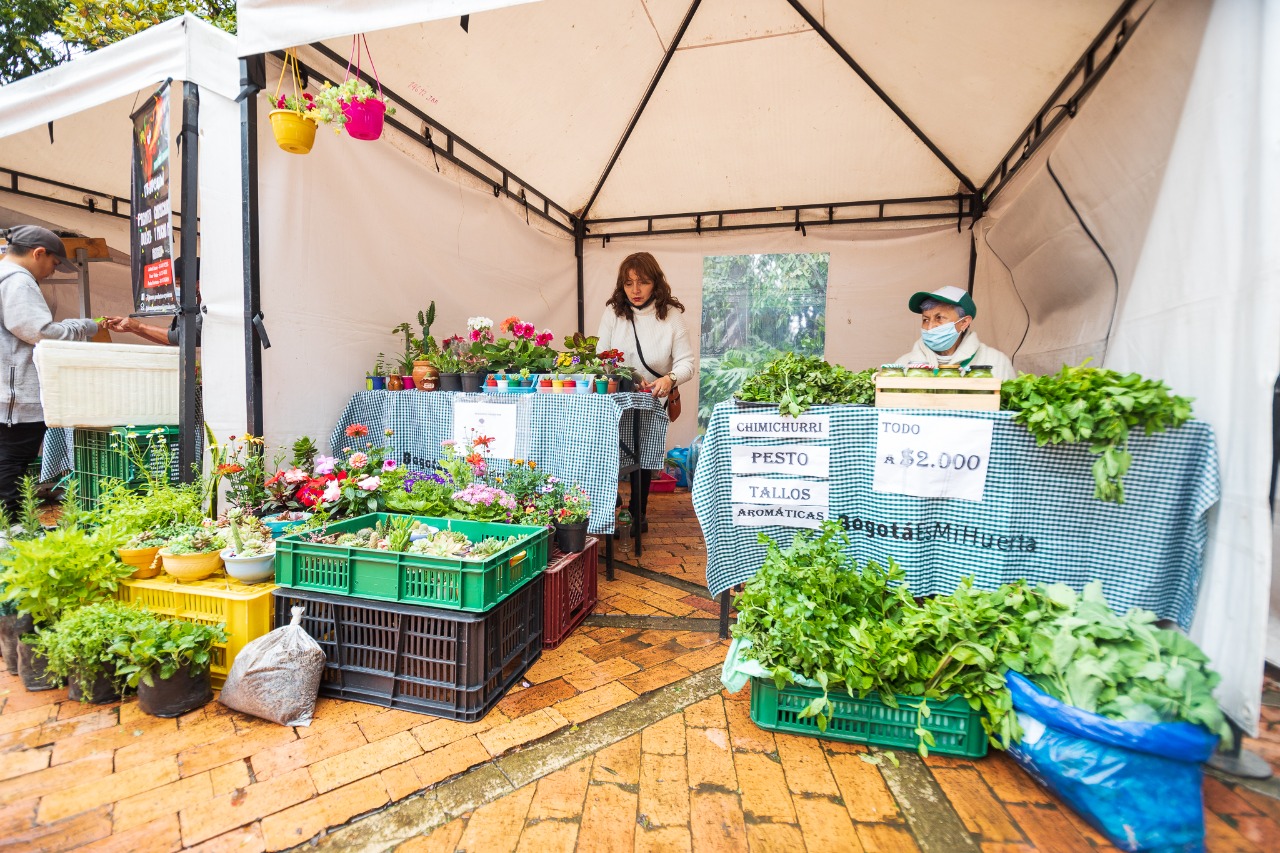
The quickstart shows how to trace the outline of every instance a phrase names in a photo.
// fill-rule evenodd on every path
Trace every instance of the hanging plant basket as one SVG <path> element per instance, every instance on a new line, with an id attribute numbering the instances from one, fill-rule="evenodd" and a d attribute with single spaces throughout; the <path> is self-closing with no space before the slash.
<path id="1" fill-rule="evenodd" d="M 344 102 L 341 106 L 346 119 L 345 129 L 352 138 L 360 140 L 371 141 L 379 139 L 383 130 L 385 113 L 387 106 L 385 102 L 374 99 L 368 99 L 364 101 Z"/>
<path id="2" fill-rule="evenodd" d="M 340 84 L 332 85 L 326 82 L 314 99 L 319 121 L 343 125 L 351 138 L 366 141 L 374 141 L 381 137 L 386 116 L 395 115 L 395 108 L 385 100 L 365 35 L 357 35 L 352 37 L 352 45 L 345 76 Z M 362 63 L 366 58 L 374 80 L 373 86 L 362 75 Z"/>
<path id="3" fill-rule="evenodd" d="M 277 144 L 283 150 L 292 154 L 306 154 L 310 152 L 315 141 L 317 122 L 292 110 L 278 109 L 269 112 L 269 118 Z"/>

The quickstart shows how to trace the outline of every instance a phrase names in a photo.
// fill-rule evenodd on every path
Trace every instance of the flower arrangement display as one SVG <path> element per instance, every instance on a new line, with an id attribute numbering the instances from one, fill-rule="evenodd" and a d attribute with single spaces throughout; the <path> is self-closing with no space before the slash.
<path id="1" fill-rule="evenodd" d="M 315 118 L 307 114 L 316 110 L 315 98 L 312 94 L 304 92 L 300 95 L 280 95 L 275 102 L 275 109 L 286 110 L 294 112 L 305 118 Z"/>
<path id="2" fill-rule="evenodd" d="M 563 525 L 586 522 L 589 518 L 591 505 L 589 495 L 578 485 L 569 486 L 555 478 L 549 478 L 550 491 L 545 493 L 541 502 L 550 520 L 554 523 Z"/>
<path id="3" fill-rule="evenodd" d="M 465 517 L 472 520 L 484 522 L 511 522 L 517 508 L 516 500 L 505 491 L 475 480 L 465 488 L 454 493 L 452 497 L 456 509 Z"/>
<path id="4" fill-rule="evenodd" d="M 598 364 L 603 374 L 608 378 L 630 377 L 634 374 L 631 369 L 622 363 L 625 357 L 624 352 L 615 348 L 598 353 Z"/>
<path id="5" fill-rule="evenodd" d="M 554 368 L 557 352 L 548 345 L 555 339 L 550 329 L 538 333 L 533 323 L 525 323 L 514 315 L 502 321 L 498 328 L 503 337 L 492 339 L 491 326 L 470 331 L 478 338 L 473 338 L 472 351 L 484 356 L 490 370 L 519 372 L 526 376 L 531 372 L 546 372 Z M 487 318 L 472 318 L 472 320 L 487 321 Z"/>
<path id="6" fill-rule="evenodd" d="M 217 514 L 217 494 L 222 481 L 226 482 L 226 496 L 230 506 L 251 514 L 260 514 L 268 499 L 265 474 L 264 442 L 261 437 L 246 435 L 239 437 L 232 435 L 225 444 L 218 442 L 211 428 L 206 425 L 212 475 L 209 495 L 210 499 L 209 515 L 215 518 Z"/>
<path id="7" fill-rule="evenodd" d="M 335 132 L 339 132 L 351 119 L 350 111 L 346 109 L 351 104 L 371 102 L 384 104 L 386 116 L 393 116 L 396 111 L 369 83 L 357 77 L 352 77 L 335 86 L 327 81 L 322 85 L 320 92 L 314 99 L 316 119 L 324 123 L 336 125 Z"/>

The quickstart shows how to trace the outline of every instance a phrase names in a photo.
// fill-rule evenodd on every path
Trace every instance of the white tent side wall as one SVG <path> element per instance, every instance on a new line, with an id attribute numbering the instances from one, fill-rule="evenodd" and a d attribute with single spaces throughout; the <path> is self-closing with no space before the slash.
<path id="1" fill-rule="evenodd" d="M 1209 654 L 1224 680 L 1218 695 L 1226 712 L 1250 730 L 1258 717 L 1270 565 L 1270 520 L 1267 509 L 1271 385 L 1280 366 L 1280 327 L 1265 309 L 1280 298 L 1280 274 L 1266 235 L 1280 227 L 1276 214 L 1275 127 L 1265 130 L 1261 118 L 1280 96 L 1274 61 L 1260 79 L 1266 27 L 1275 35 L 1277 4 L 1218 2 L 1211 8 L 1188 1 L 1157 4 L 1122 57 L 1046 157 L 1029 166 L 1015 193 L 1002 197 L 980 223 L 979 305 L 992 301 L 1002 344 L 1012 353 L 1032 317 L 1018 368 L 1045 371 L 1092 354 L 1108 367 L 1165 379 L 1178 393 L 1196 397 L 1196 416 L 1212 424 L 1218 437 L 1223 483 L 1223 502 L 1214 511 L 1193 636 Z M 1048 166 L 1113 264 L 1119 285 L 1054 182 Z M 1113 311 L 1115 318 L 1109 345 L 1106 337 Z"/>

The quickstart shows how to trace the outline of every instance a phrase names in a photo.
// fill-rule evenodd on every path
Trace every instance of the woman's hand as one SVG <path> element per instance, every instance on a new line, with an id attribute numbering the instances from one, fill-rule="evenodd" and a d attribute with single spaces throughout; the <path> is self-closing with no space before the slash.
<path id="1" fill-rule="evenodd" d="M 669 395 L 675 383 L 669 376 L 664 376 L 657 379 L 647 387 L 656 398 L 664 398 Z"/>

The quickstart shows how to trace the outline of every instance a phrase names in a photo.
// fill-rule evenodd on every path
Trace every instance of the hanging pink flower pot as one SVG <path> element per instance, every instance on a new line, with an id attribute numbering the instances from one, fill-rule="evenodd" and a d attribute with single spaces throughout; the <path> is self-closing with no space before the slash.
<path id="1" fill-rule="evenodd" d="M 355 139 L 369 141 L 378 140 L 382 134 L 387 106 L 384 101 L 371 98 L 362 101 L 342 102 L 342 110 L 347 119 L 344 126 L 348 134 Z"/>

